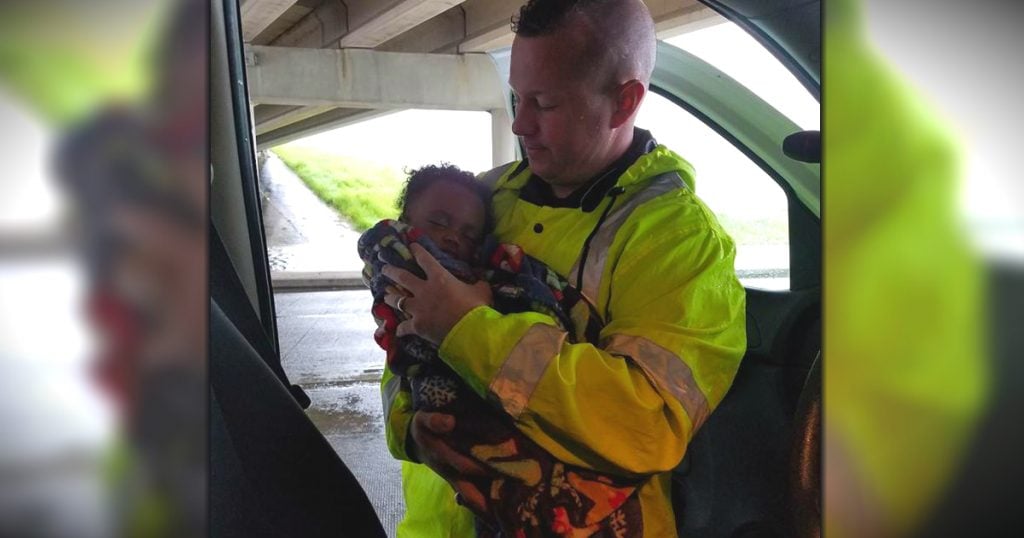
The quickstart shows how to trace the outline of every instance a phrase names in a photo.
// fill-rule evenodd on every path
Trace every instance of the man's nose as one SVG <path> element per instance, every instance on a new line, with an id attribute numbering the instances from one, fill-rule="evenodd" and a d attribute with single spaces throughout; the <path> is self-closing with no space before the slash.
<path id="1" fill-rule="evenodd" d="M 528 106 L 521 106 L 517 108 L 512 124 L 512 130 L 515 135 L 520 136 L 527 136 L 535 133 L 536 128 L 536 124 L 532 113 L 528 111 Z"/>

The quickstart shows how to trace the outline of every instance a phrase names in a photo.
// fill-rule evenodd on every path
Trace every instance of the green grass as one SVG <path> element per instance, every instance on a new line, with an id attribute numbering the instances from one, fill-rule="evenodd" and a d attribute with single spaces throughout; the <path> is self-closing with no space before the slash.
<path id="1" fill-rule="evenodd" d="M 777 218 L 752 218 L 738 215 L 718 214 L 718 220 L 737 244 L 752 245 L 780 245 L 788 243 L 788 223 L 784 215 Z"/>
<path id="2" fill-rule="evenodd" d="M 168 2 L 149 2 L 150 7 L 130 7 L 118 20 L 118 31 L 112 36 L 109 28 L 102 28 L 87 2 L 67 2 L 55 7 L 52 2 L 4 3 L 0 24 L 0 85 L 47 124 L 60 127 L 84 121 L 112 103 L 136 105 L 148 98 L 157 68 L 164 67 L 150 63 L 150 56 L 155 47 L 163 44 L 163 26 L 166 22 L 168 9 L 160 6 Z"/>
<path id="3" fill-rule="evenodd" d="M 326 203 L 334 208 L 359 231 L 365 231 L 383 218 L 395 218 L 398 213 L 396 202 L 406 178 L 400 170 L 355 159 L 331 154 L 307 148 L 286 145 L 275 148 L 273 152 L 302 179 L 304 183 Z"/>
<path id="4" fill-rule="evenodd" d="M 398 213 L 395 203 L 405 181 L 405 175 L 396 169 L 308 148 L 286 145 L 272 150 L 326 203 L 334 208 L 359 231 L 364 231 L 383 218 L 395 218 Z M 784 217 L 776 219 L 720 214 L 717 218 L 738 244 L 765 245 L 787 244 L 787 223 Z"/>

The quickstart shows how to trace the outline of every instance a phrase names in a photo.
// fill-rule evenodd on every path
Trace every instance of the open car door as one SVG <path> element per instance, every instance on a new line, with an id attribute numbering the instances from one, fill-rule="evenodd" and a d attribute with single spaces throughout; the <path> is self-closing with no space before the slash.
<path id="1" fill-rule="evenodd" d="M 273 302 L 258 194 L 253 131 L 245 77 L 238 0 L 215 0 L 211 2 L 210 67 L 210 141 L 211 145 L 210 236 L 210 345 L 209 349 L 210 427 L 210 535 L 215 536 L 385 536 L 385 532 L 359 483 L 302 409 L 310 403 L 300 388 L 290 385 L 280 363 Z"/>
<path id="2" fill-rule="evenodd" d="M 821 245 L 820 134 L 804 130 L 742 85 L 699 58 L 665 43 L 659 43 L 658 60 L 650 89 L 687 111 L 734 145 L 785 192 L 788 207 L 789 289 L 762 289 L 745 283 L 747 298 L 748 349 L 731 390 L 692 441 L 686 457 L 674 474 L 673 496 L 680 536 L 715 537 L 762 536 L 819 536 L 821 527 L 820 478 Z M 820 1 L 700 0 L 746 31 L 781 61 L 816 100 L 820 101 Z"/>

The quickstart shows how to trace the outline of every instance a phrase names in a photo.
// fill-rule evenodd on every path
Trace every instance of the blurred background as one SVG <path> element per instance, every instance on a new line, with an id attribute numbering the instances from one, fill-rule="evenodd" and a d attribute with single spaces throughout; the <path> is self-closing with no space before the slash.
<path id="1" fill-rule="evenodd" d="M 205 534 L 206 396 L 206 151 L 207 2 L 195 0 L 8 0 L 0 5 L 0 198 L 0 536 L 192 536 Z M 824 516 L 827 536 L 1012 535 L 1021 524 L 1022 443 L 1021 276 L 1024 259 L 1024 191 L 1014 130 L 1024 122 L 1024 103 L 1018 98 L 1024 67 L 1016 58 L 1024 9 L 1014 2 L 831 0 L 824 2 L 824 82 L 825 374 Z"/>
<path id="2" fill-rule="evenodd" d="M 1022 478 L 1021 382 L 1022 270 L 1024 266 L 1024 190 L 1017 165 L 1015 128 L 1024 117 L 1017 89 L 1024 78 L 1021 64 L 1012 59 L 1022 43 L 1018 32 L 1024 13 L 1019 2 L 824 1 L 823 225 L 824 231 L 824 523 L 827 536 L 963 536 L 1016 535 L 1022 527 L 1021 496 L 1014 487 Z"/>
<path id="3" fill-rule="evenodd" d="M 0 176 L 0 472 L 0 536 L 192 536 L 205 534 L 206 198 L 207 2 L 157 1 L 9 1 L 0 6 L 0 159 L 7 167 Z"/>

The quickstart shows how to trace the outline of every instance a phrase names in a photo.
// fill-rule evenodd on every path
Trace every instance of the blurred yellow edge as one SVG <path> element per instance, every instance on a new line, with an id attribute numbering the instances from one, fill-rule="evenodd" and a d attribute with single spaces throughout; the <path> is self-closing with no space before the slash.
<path id="1" fill-rule="evenodd" d="M 0 5 L 0 84 L 49 125 L 61 127 L 84 121 L 112 104 L 142 104 L 155 84 L 154 74 L 160 67 L 153 64 L 154 54 L 160 47 L 173 46 L 162 33 L 176 3 L 170 0 L 148 0 L 128 3 L 56 2 L 17 2 Z"/>
<path id="2" fill-rule="evenodd" d="M 824 224 L 826 255 L 824 266 L 824 531 L 827 536 L 912 536 L 954 477 L 988 397 L 991 380 L 983 330 L 987 326 L 984 304 L 985 284 L 981 262 L 969 245 L 956 209 L 957 183 L 960 179 L 958 155 L 949 129 L 872 49 L 856 20 L 855 7 L 848 1 L 829 3 L 838 9 L 826 11 L 824 87 L 825 91 Z"/>

